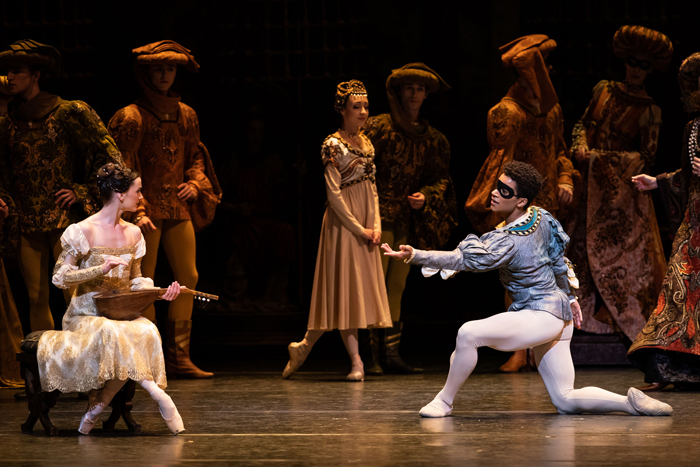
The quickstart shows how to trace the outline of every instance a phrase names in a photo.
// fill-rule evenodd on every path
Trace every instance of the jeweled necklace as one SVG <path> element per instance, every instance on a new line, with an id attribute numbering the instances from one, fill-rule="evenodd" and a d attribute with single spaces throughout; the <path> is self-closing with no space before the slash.
<path id="1" fill-rule="evenodd" d="M 698 147 L 697 145 L 698 131 L 700 127 L 700 116 L 693 121 L 693 125 L 690 133 L 688 145 L 688 151 L 691 164 L 691 168 L 694 161 Z"/>
<path id="2" fill-rule="evenodd" d="M 338 128 L 338 132 L 342 135 L 343 131 L 347 136 L 347 137 L 353 141 L 358 147 L 362 146 L 361 140 L 359 138 L 359 134 L 357 133 L 353 134 L 345 130 L 339 129 Z"/>
<path id="3" fill-rule="evenodd" d="M 627 80 L 624 80 L 623 83 L 627 89 L 631 91 L 636 90 L 645 90 L 645 84 L 637 85 L 629 83 Z"/>

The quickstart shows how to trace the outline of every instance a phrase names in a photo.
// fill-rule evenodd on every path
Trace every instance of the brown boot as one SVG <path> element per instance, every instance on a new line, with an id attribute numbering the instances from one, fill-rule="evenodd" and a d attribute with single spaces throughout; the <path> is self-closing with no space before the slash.
<path id="1" fill-rule="evenodd" d="M 168 320 L 166 356 L 166 368 L 167 376 L 171 377 L 189 379 L 200 379 L 211 378 L 215 375 L 210 372 L 203 371 L 191 362 L 189 355 L 190 351 L 190 337 L 192 324 L 192 320 L 180 320 L 174 321 Z"/>
<path id="2" fill-rule="evenodd" d="M 528 360 L 528 350 L 526 349 L 515 351 L 508 361 L 500 367 L 500 371 L 504 372 L 511 373 L 526 371 L 530 371 L 531 369 Z"/>

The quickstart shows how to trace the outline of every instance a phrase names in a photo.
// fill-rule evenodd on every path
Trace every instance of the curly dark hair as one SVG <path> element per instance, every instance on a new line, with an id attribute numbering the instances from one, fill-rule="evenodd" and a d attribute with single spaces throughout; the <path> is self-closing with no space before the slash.
<path id="1" fill-rule="evenodd" d="M 519 161 L 510 161 L 503 166 L 502 172 L 516 182 L 517 186 L 516 192 L 518 197 L 527 198 L 528 202 L 526 206 L 527 208 L 540 192 L 543 184 L 543 179 L 539 172 L 530 164 Z"/>
<path id="2" fill-rule="evenodd" d="M 97 185 L 99 189 L 101 197 L 104 203 L 108 202 L 112 197 L 114 193 L 124 193 L 129 189 L 134 180 L 138 178 L 140 174 L 135 170 L 111 162 L 98 169 L 97 176 Z"/>

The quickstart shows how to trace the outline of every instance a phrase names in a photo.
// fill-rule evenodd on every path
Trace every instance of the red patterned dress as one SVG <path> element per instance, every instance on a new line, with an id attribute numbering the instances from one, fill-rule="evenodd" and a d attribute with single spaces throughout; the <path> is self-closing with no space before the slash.
<path id="1" fill-rule="evenodd" d="M 633 363 L 645 373 L 645 382 L 660 382 L 700 384 L 700 336 L 698 332 L 700 312 L 700 280 L 698 276 L 700 270 L 700 178 L 691 174 L 688 146 L 689 136 L 694 131 L 692 121 L 685 129 L 681 169 L 673 173 L 657 176 L 660 193 L 668 205 L 671 222 L 683 212 L 682 222 L 675 236 L 666 275 L 656 308 L 629 350 L 629 356 Z M 700 153 L 696 146 L 695 153 Z"/>

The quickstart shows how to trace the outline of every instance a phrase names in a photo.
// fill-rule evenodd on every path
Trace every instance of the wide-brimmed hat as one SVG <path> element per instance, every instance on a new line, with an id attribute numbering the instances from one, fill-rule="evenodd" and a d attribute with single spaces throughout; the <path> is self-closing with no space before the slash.
<path id="1" fill-rule="evenodd" d="M 155 42 L 132 50 L 133 53 L 137 54 L 136 63 L 140 65 L 147 65 L 161 63 L 170 63 L 184 66 L 188 71 L 197 72 L 200 67 L 190 52 L 190 50 L 171 40 L 162 40 L 164 41 Z"/>
<path id="2" fill-rule="evenodd" d="M 0 66 L 7 68 L 18 64 L 25 65 L 32 65 L 40 67 L 47 75 L 54 76 L 60 75 L 61 54 L 55 47 L 37 42 L 33 40 L 27 39 L 14 42 L 7 50 L 0 52 Z"/>
<path id="3" fill-rule="evenodd" d="M 673 55 L 673 46 L 670 40 L 667 36 L 660 32 L 640 26 L 632 25 L 626 25 L 618 29 L 613 38 L 613 53 L 617 56 L 624 59 L 630 56 L 648 56 L 653 67 L 662 71 L 666 69 Z"/>
<path id="4" fill-rule="evenodd" d="M 424 83 L 429 94 L 438 91 L 448 91 L 450 87 L 436 72 L 421 62 L 416 62 L 407 64 L 400 68 L 392 70 L 392 74 L 388 77 L 387 86 L 400 86 L 405 83 L 412 82 L 417 82 Z"/>

